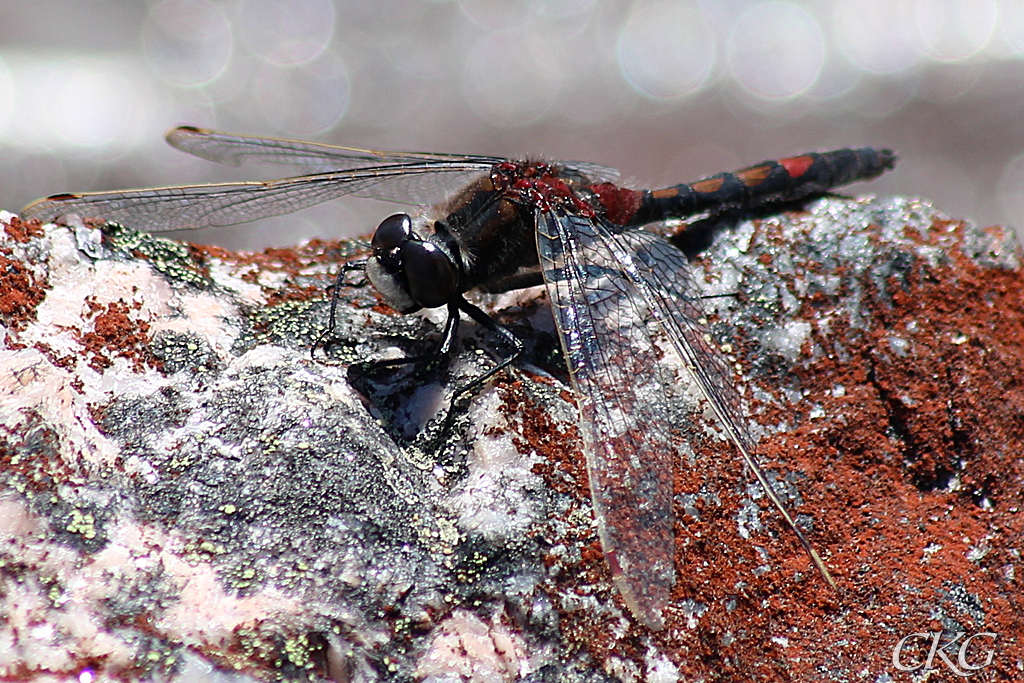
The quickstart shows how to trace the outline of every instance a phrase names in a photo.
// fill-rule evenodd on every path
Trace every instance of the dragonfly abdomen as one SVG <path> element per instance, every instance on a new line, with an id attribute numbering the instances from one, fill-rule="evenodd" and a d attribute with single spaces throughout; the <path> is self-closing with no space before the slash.
<path id="1" fill-rule="evenodd" d="M 681 184 L 645 193 L 631 224 L 639 225 L 669 218 L 684 218 L 701 212 L 712 211 L 717 214 L 752 210 L 771 204 L 802 200 L 853 182 L 871 179 L 894 167 L 897 158 L 893 150 L 869 148 L 843 149 L 820 153 L 810 153 L 778 160 L 767 161 L 733 173 L 722 173 L 690 184 Z"/>

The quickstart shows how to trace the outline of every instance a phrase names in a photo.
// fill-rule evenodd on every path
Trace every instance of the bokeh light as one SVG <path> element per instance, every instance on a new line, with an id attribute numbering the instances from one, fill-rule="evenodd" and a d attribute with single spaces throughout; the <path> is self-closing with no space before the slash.
<path id="1" fill-rule="evenodd" d="M 998 23 L 998 31 L 1002 41 L 1001 45 L 1008 54 L 1020 56 L 1024 54 L 1024 3 L 1018 2 L 1004 2 L 999 6 L 1000 16 Z"/>
<path id="2" fill-rule="evenodd" d="M 595 0 L 152 0 L 37 0 L 0 6 L 0 208 L 17 209 L 35 197 L 56 192 L 270 177 L 282 168 L 233 170 L 191 158 L 164 146 L 161 135 L 171 126 L 188 123 L 236 132 L 313 139 L 355 146 L 584 159 L 619 167 L 635 186 L 664 186 L 765 159 L 814 149 L 871 144 L 896 148 L 903 158 L 898 169 L 867 188 L 928 197 L 948 213 L 986 223 L 1023 223 L 1024 143 L 1024 5 L 1017 0 L 641 0 L 624 3 Z M 325 236 L 342 228 L 363 232 L 390 207 L 346 200 L 284 222 Z M 268 224 L 204 233 L 193 238 L 238 247 L 293 242 L 302 236 L 291 231 L 277 239 Z"/>
<path id="3" fill-rule="evenodd" d="M 280 66 L 291 66 L 309 62 L 320 56 L 329 46 L 333 37 L 336 18 L 335 5 L 331 0 L 244 0 L 238 12 L 237 29 L 247 48 L 269 63 Z"/>
<path id="4" fill-rule="evenodd" d="M 676 98 L 694 92 L 704 86 L 711 75 L 716 56 L 716 38 L 695 7 L 670 0 L 653 1 L 636 4 L 618 40 L 618 62 L 624 78 L 639 93 L 656 98 Z"/>
<path id="5" fill-rule="evenodd" d="M 562 85 L 562 72 L 547 43 L 536 40 L 527 32 L 486 33 L 471 47 L 464 65 L 463 88 L 467 100 L 483 119 L 507 127 L 524 127 L 535 123 L 546 116 L 555 103 Z"/>
<path id="6" fill-rule="evenodd" d="M 784 2 L 766 2 L 752 7 L 735 22 L 729 41 L 729 68 L 734 79 L 747 91 L 757 97 L 771 100 L 795 97 L 807 91 L 816 81 L 824 63 L 825 49 L 821 32 L 817 22 L 811 15 L 794 3 Z"/>
<path id="7" fill-rule="evenodd" d="M 924 49 L 931 57 L 941 60 L 960 60 L 975 55 L 985 48 L 994 31 L 999 13 L 996 0 L 918 0 L 916 10 L 918 35 Z"/>
<path id="8" fill-rule="evenodd" d="M 1024 226 L 1024 174 L 1024 152 L 1010 159 L 1002 171 L 998 186 L 998 200 L 1004 213 L 1015 226 Z"/>
<path id="9" fill-rule="evenodd" d="M 922 56 L 915 44 L 916 25 L 914 19 L 912 0 L 858 0 L 854 2 L 838 2 L 834 4 L 831 19 L 831 26 L 837 48 L 854 64 L 866 71 L 881 74 L 892 74 L 907 70 L 918 64 Z"/>
<path id="10" fill-rule="evenodd" d="M 200 86 L 213 80 L 223 72 L 232 53 L 233 37 L 228 19 L 219 8 L 203 0 L 165 0 L 152 8 L 142 27 L 141 34 L 144 53 L 151 68 L 171 84 L 182 86 Z"/>
<path id="11" fill-rule="evenodd" d="M 30 118 L 18 117 L 15 123 L 16 139 L 30 146 L 53 150 L 105 149 L 118 154 L 135 146 L 147 132 L 154 104 L 158 104 L 160 99 L 150 83 L 139 77 L 139 69 L 133 65 L 110 59 L 101 59 L 85 56 L 51 61 L 30 62 L 24 66 L 15 88 L 18 93 L 19 112 L 29 105 L 36 105 L 34 116 Z"/>
<path id="12" fill-rule="evenodd" d="M 541 3 L 527 2 L 509 2 L 505 0 L 460 0 L 459 5 L 464 15 L 485 32 L 513 31 L 526 28 L 535 17 Z"/>
<path id="13" fill-rule="evenodd" d="M 0 140 L 4 140 L 6 133 L 12 129 L 12 120 L 17 109 L 17 99 L 16 84 L 13 76 L 8 68 L 4 59 L 0 56 L 0 93 L 6 93 L 0 99 Z"/>
<path id="14" fill-rule="evenodd" d="M 281 66 L 269 63 L 264 65 L 257 78 L 255 92 L 258 104 L 265 120 L 273 131 L 293 131 L 296 135 L 311 136 L 330 129 L 336 125 L 344 115 L 350 97 L 350 83 L 347 69 L 341 58 L 332 51 L 323 51 L 315 61 L 295 66 Z"/>

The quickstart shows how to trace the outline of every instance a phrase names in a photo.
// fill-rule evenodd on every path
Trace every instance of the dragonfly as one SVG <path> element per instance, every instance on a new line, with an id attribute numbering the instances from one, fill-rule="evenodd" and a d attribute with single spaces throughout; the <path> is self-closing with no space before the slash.
<path id="1" fill-rule="evenodd" d="M 478 379 L 486 379 L 513 363 L 523 350 L 523 342 L 464 297 L 471 290 L 499 292 L 544 284 L 576 399 L 596 530 L 612 580 L 630 613 L 651 630 L 663 629 L 675 579 L 673 473 L 683 460 L 669 423 L 673 400 L 686 390 L 700 399 L 826 582 L 838 590 L 824 562 L 795 522 L 755 458 L 756 445 L 729 365 L 707 333 L 700 288 L 684 254 L 663 238 L 641 227 L 660 221 L 755 210 L 814 197 L 851 182 L 871 179 L 894 167 L 897 156 L 889 149 L 864 148 L 802 154 L 657 190 L 636 190 L 617 185 L 618 171 L 596 164 L 453 154 L 375 151 L 293 140 L 242 136 L 182 125 L 166 135 L 171 146 L 210 161 L 234 165 L 250 162 L 287 164 L 305 174 L 271 181 L 236 182 L 56 195 L 31 203 L 21 215 L 48 221 L 64 213 L 99 218 L 154 232 L 231 225 L 290 212 L 349 194 L 429 207 L 417 214 L 398 213 L 383 220 L 372 235 L 370 257 L 347 264 L 342 271 L 360 270 L 389 306 L 401 314 L 445 306 L 448 312 L 437 356 L 452 350 L 462 313 L 507 340 L 513 351 Z"/>

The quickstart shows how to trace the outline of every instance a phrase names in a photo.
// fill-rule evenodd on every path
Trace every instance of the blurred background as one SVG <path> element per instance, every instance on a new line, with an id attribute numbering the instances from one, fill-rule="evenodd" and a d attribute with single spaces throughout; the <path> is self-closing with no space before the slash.
<path id="1" fill-rule="evenodd" d="M 593 0 L 38 0 L 0 0 L 0 207 L 15 211 L 34 198 L 60 192 L 273 177 L 265 169 L 221 167 L 174 151 L 162 142 L 167 129 L 182 122 L 239 133 L 298 138 L 380 149 L 456 152 L 587 160 L 618 167 L 633 186 L 658 187 L 805 151 L 864 145 L 895 147 L 902 157 L 896 172 L 849 192 L 924 196 L 951 215 L 1024 227 L 1024 3 L 1019 0 L 639 0 L 630 3 Z M 371 200 L 345 199 L 284 218 L 229 229 L 189 234 L 187 239 L 237 248 L 289 245 L 304 237 L 368 233 L 393 208 Z"/>

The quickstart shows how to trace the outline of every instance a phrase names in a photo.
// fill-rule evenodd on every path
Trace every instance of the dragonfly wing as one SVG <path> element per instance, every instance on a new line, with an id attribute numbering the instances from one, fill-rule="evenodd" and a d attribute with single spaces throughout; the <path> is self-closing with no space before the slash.
<path id="1" fill-rule="evenodd" d="M 455 154 L 380 151 L 285 139 L 236 135 L 188 126 L 172 129 L 166 137 L 169 144 L 182 151 L 213 162 L 237 166 L 248 163 L 289 165 L 310 173 L 320 174 L 338 171 L 375 170 L 388 174 L 378 182 L 351 194 L 407 204 L 433 204 L 446 198 L 455 189 L 505 159 L 498 157 Z"/>
<path id="2" fill-rule="evenodd" d="M 675 577 L 672 504 L 675 451 L 670 426 L 667 390 L 676 382 L 652 336 L 651 314 L 637 285 L 615 253 L 626 248 L 610 248 L 609 241 L 617 238 L 589 218 L 554 211 L 537 214 L 537 239 L 542 268 L 580 412 L 580 426 L 598 532 L 613 579 L 631 611 L 650 628 L 663 629 L 663 610 L 668 604 Z"/>
<path id="3" fill-rule="evenodd" d="M 705 315 L 701 302 L 701 296 L 685 254 L 656 234 L 640 230 L 625 230 L 614 234 L 613 244 L 617 250 L 615 258 L 628 258 L 629 268 L 624 269 L 643 295 L 653 317 L 665 330 L 669 340 L 697 386 L 701 396 L 709 403 L 721 427 L 738 448 L 748 451 L 754 450 L 755 442 L 749 432 L 740 394 L 733 379 L 733 374 L 720 351 L 713 346 L 702 321 Z"/>
<path id="4" fill-rule="evenodd" d="M 557 161 L 556 164 L 580 173 L 587 177 L 591 182 L 615 182 L 621 175 L 618 169 L 604 165 L 590 162 L 572 161 Z"/>
<path id="5" fill-rule="evenodd" d="M 757 480 L 767 497 L 793 532 L 818 572 L 833 589 L 838 589 L 826 566 L 792 517 L 754 457 L 755 442 L 750 434 L 742 408 L 741 398 L 732 379 L 732 374 L 721 354 L 714 348 L 701 323 L 702 315 L 698 294 L 688 263 L 681 252 L 659 236 L 640 230 L 625 230 L 613 235 L 609 230 L 602 228 L 609 238 L 606 242 L 613 251 L 611 256 L 624 264 L 623 270 L 641 293 L 655 321 L 660 325 L 685 367 L 699 394 L 711 409 L 720 427 L 735 446 L 745 464 Z"/>
<path id="6" fill-rule="evenodd" d="M 506 159 L 486 156 L 377 151 L 284 139 L 241 136 L 185 126 L 169 131 L 167 141 L 180 150 L 214 162 L 236 165 L 248 162 L 287 164 L 309 171 L 310 175 L 263 182 L 240 182 L 56 195 L 34 202 L 21 211 L 24 217 L 48 220 L 66 213 L 122 221 L 138 229 L 161 231 L 231 225 L 288 213 L 348 194 L 406 204 L 436 204 Z M 614 169 L 582 163 L 575 169 L 595 179 L 613 178 Z"/>
<path id="7" fill-rule="evenodd" d="M 188 126 L 172 129 L 166 136 L 167 142 L 179 150 L 213 162 L 231 165 L 240 165 L 244 163 L 275 163 L 296 166 L 312 171 L 322 172 L 398 164 L 419 164 L 470 163 L 483 170 L 506 159 L 497 157 L 467 155 L 380 151 L 285 139 L 236 135 Z"/>
<path id="8" fill-rule="evenodd" d="M 477 176 L 482 172 L 475 164 L 438 166 L 421 163 L 417 165 L 382 167 L 310 175 L 271 181 L 227 183 L 74 194 L 62 194 L 36 201 L 22 210 L 22 216 L 47 221 L 64 214 L 75 213 L 85 217 L 121 221 L 134 228 L 155 232 L 231 225 L 288 213 L 346 195 L 366 196 L 379 198 L 406 197 L 413 193 L 418 178 L 443 178 L 458 186 L 458 181 Z"/>
<path id="9" fill-rule="evenodd" d="M 166 137 L 169 144 L 182 151 L 213 162 L 237 166 L 247 163 L 270 163 L 290 165 L 315 173 L 366 168 L 377 166 L 430 166 L 440 169 L 446 166 L 462 168 L 472 167 L 472 171 L 482 171 L 507 160 L 501 157 L 459 154 L 379 151 L 294 140 L 236 135 L 188 126 L 172 129 Z M 581 173 L 594 182 L 613 182 L 620 175 L 616 169 L 589 162 L 556 162 L 557 164 Z M 428 195 L 411 187 L 411 194 L 390 193 L 386 196 L 372 195 L 377 198 L 418 202 L 431 202 L 444 196 L 435 192 Z"/>

